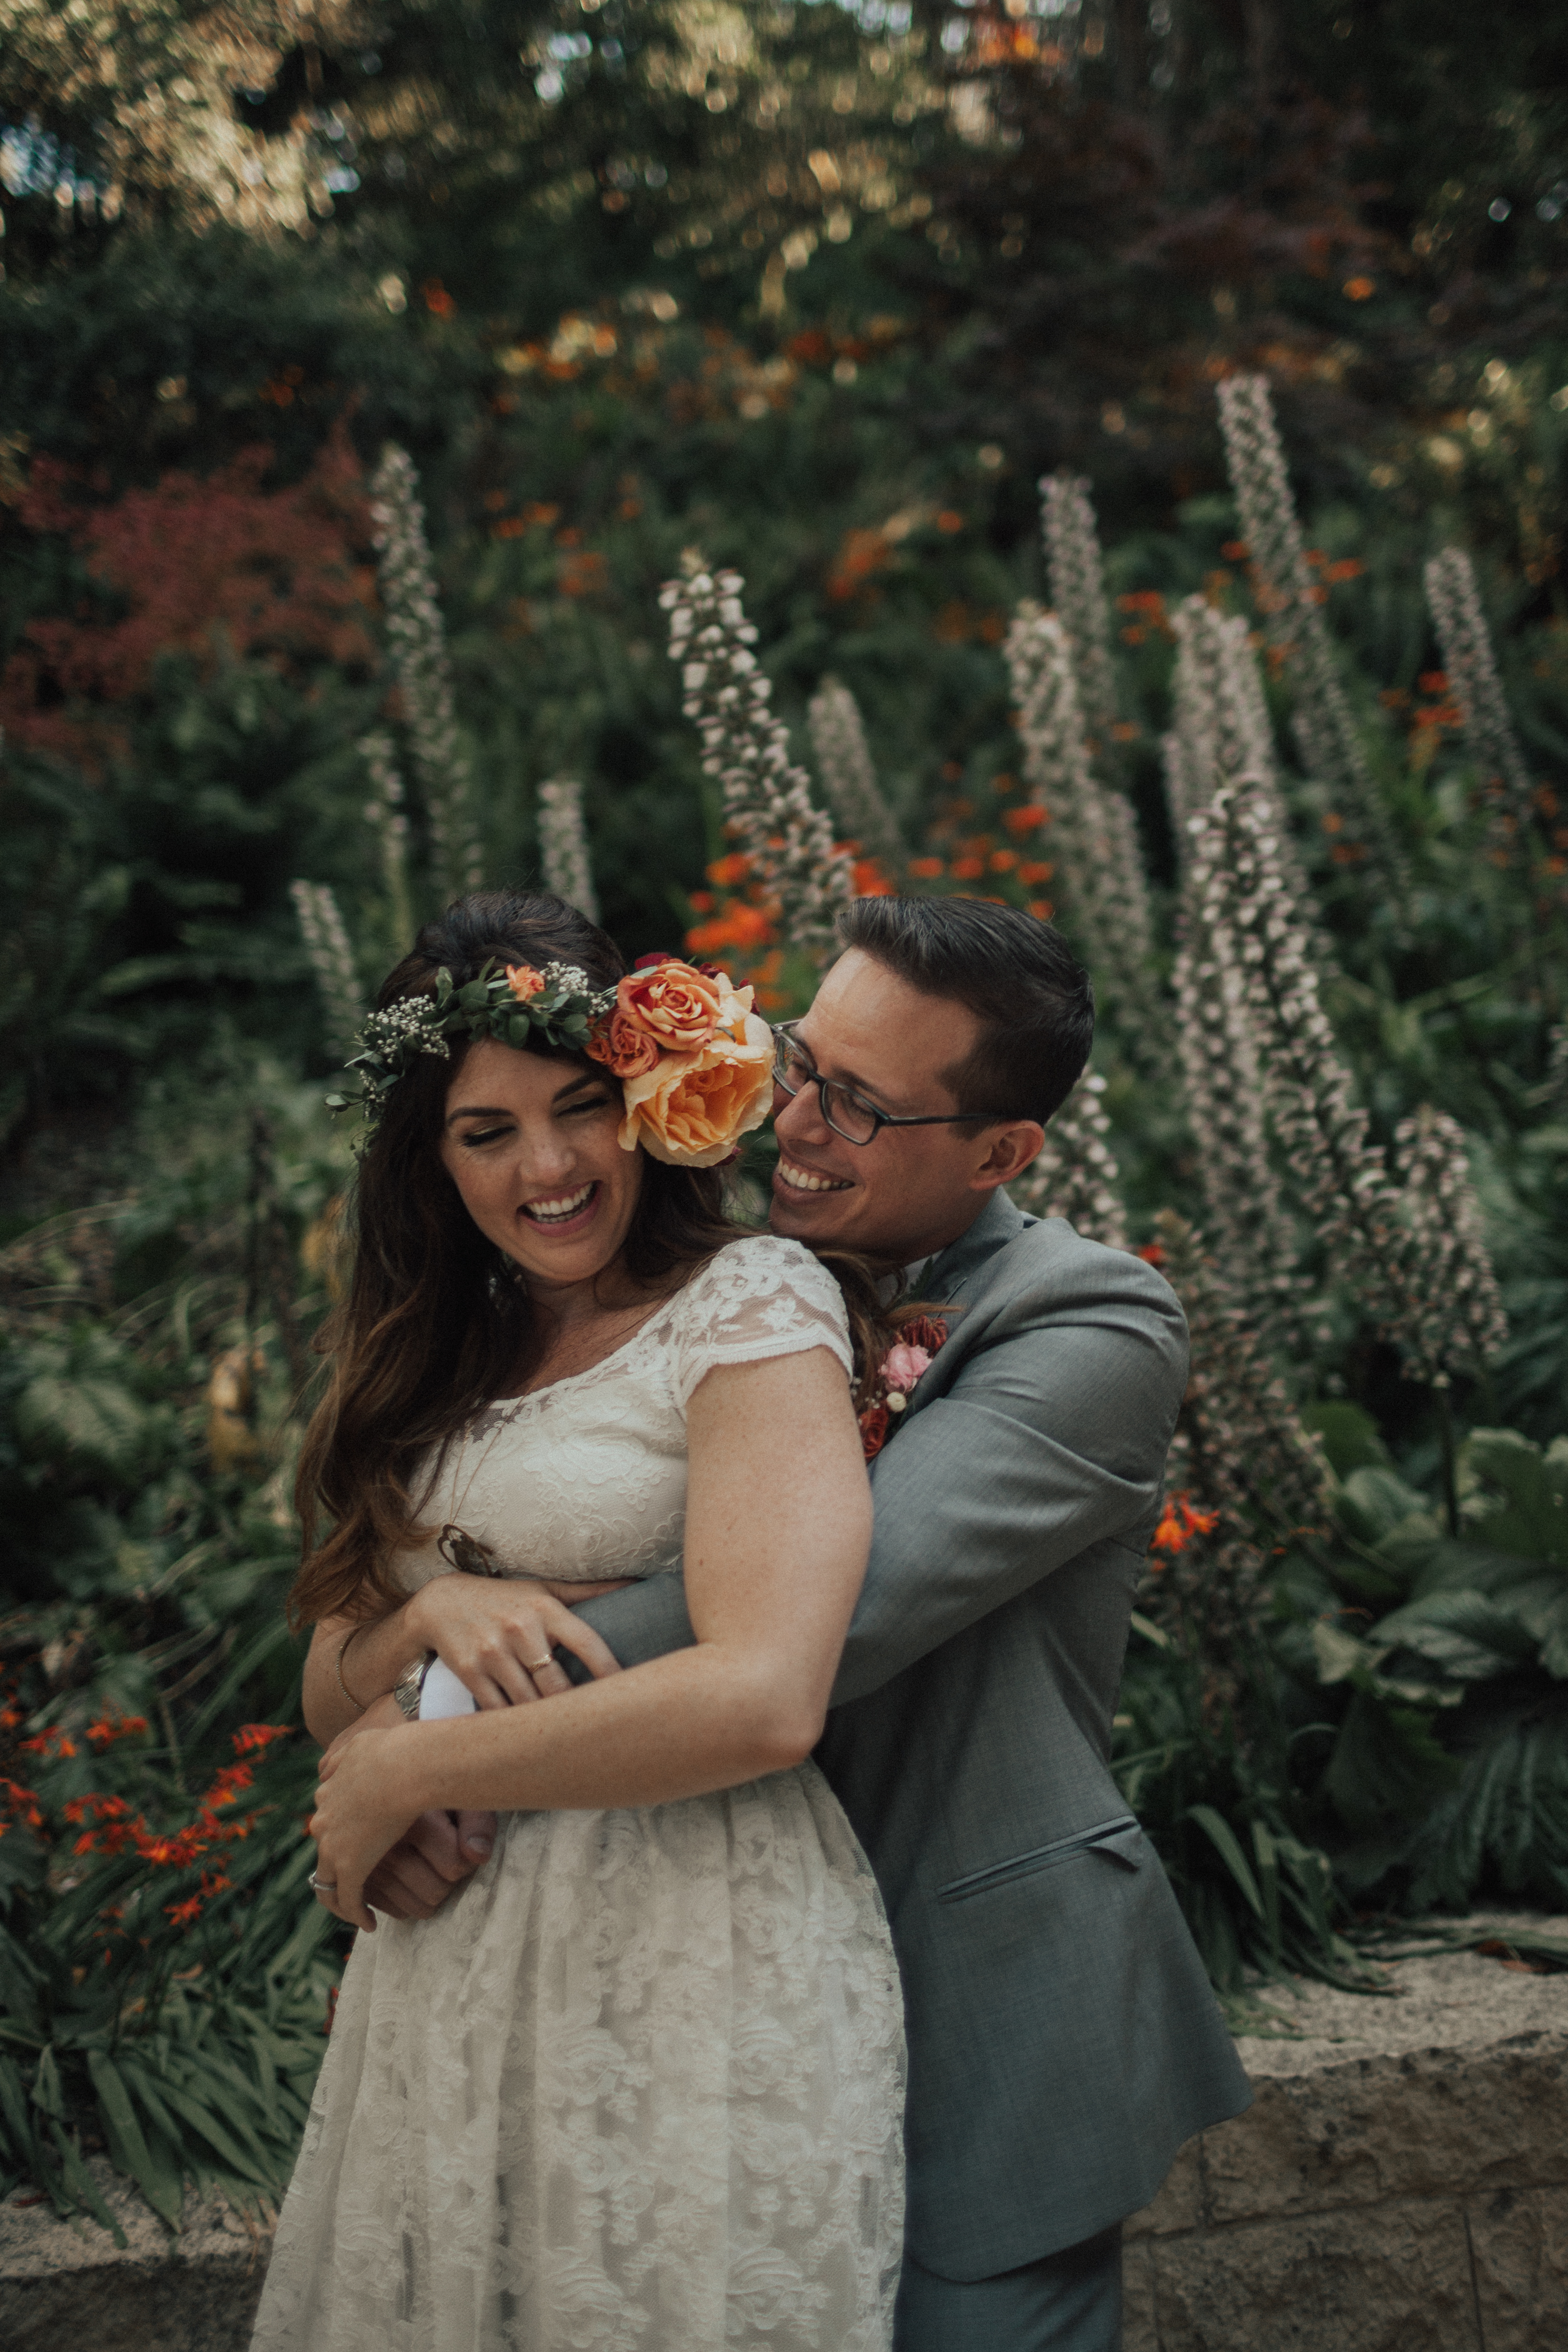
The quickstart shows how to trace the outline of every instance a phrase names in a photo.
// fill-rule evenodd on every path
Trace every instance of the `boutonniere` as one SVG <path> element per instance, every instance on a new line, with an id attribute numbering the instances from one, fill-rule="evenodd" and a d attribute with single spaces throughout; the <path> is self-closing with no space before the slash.
<path id="1" fill-rule="evenodd" d="M 879 1454 L 906 1407 L 908 1396 L 949 1334 L 945 1319 L 918 1314 L 899 1325 L 900 1338 L 883 1357 L 875 1376 L 872 1400 L 858 1414 L 863 1453 L 868 1463 Z"/>

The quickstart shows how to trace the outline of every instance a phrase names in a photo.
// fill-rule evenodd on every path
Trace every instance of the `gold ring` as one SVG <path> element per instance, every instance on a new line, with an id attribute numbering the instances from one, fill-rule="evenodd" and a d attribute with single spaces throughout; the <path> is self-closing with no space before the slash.
<path id="1" fill-rule="evenodd" d="M 535 1675 L 554 1664 L 553 1654 L 549 1654 L 543 1660 L 533 1662 L 527 1662 L 528 1671 Z"/>

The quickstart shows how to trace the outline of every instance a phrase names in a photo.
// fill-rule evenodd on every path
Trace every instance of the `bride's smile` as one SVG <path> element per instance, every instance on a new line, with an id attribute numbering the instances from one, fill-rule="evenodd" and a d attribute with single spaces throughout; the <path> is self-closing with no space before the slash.
<path id="1" fill-rule="evenodd" d="M 618 1138 L 622 1114 L 620 1085 L 599 1069 L 584 1071 L 579 1062 L 534 1053 L 517 1053 L 489 1038 L 470 1046 L 448 1090 L 441 1158 L 466 1208 L 482 1233 L 518 1265 L 530 1286 L 559 1292 L 590 1283 L 616 1259 L 623 1245 L 640 1194 L 643 1154 L 622 1150 Z"/>

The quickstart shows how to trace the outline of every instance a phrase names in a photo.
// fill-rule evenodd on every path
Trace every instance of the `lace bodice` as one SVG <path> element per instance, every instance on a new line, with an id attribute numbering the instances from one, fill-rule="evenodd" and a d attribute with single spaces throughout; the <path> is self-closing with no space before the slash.
<path id="1" fill-rule="evenodd" d="M 849 1371 L 852 1357 L 845 1311 L 837 1284 L 801 1244 L 766 1235 L 737 1240 L 718 1252 L 622 1347 L 586 1371 L 485 1409 L 422 1473 L 433 1482 L 419 1516 L 436 1528 L 452 1522 L 487 1546 L 496 1562 L 509 1574 L 575 1580 L 675 1571 L 681 1565 L 686 1486 L 686 1410 L 705 1373 L 720 1365 L 752 1362 L 825 1345 Z M 433 1538 L 399 1557 L 395 1571 L 409 1592 L 449 1569 Z"/>

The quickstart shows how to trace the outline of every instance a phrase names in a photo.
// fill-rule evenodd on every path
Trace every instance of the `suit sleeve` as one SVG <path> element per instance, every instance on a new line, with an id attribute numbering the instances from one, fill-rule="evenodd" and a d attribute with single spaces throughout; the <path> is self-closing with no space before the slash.
<path id="1" fill-rule="evenodd" d="M 687 1612 L 683 1578 L 671 1573 L 643 1578 L 618 1591 L 580 1605 L 576 1612 L 598 1632 L 623 1669 L 695 1643 L 695 1638 Z M 574 1683 L 587 1683 L 592 1676 L 571 1653 L 558 1649 L 555 1656 Z"/>
<path id="2" fill-rule="evenodd" d="M 1182 1310 L 1166 1284 L 1134 1258 L 1108 1270 L 1100 1253 L 1082 1296 L 1021 1301 L 998 1318 L 950 1385 L 888 1444 L 873 1466 L 874 1532 L 868 1570 L 831 1696 L 835 1706 L 864 1696 L 1097 1542 L 1111 1537 L 1142 1550 L 1157 1513 L 1166 1454 L 1186 1379 L 1187 1353 Z"/>

